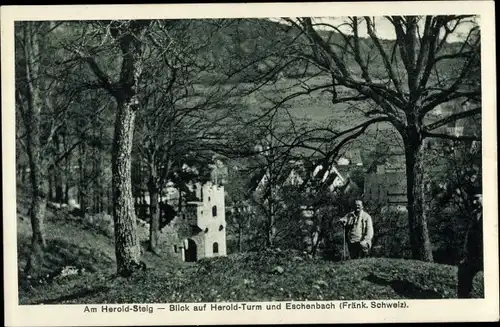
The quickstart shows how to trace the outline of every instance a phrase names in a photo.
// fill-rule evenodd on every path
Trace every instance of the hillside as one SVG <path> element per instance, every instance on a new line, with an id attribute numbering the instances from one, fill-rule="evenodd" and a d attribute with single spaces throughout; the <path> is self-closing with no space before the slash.
<path id="1" fill-rule="evenodd" d="M 263 19 L 233 19 L 229 20 L 184 20 L 172 33 L 177 33 L 189 40 L 189 44 L 202 44 L 192 52 L 197 62 L 214 64 L 205 77 L 196 76 L 196 85 L 200 87 L 202 93 L 217 81 L 227 83 L 226 87 L 245 84 L 246 75 L 259 71 L 258 66 L 271 66 L 282 59 L 273 55 L 293 43 L 299 49 L 304 50 L 308 48 L 303 38 L 297 38 L 297 31 L 279 23 Z M 358 102 L 353 105 L 345 103 L 332 105 L 332 97 L 328 92 L 319 91 L 299 96 L 288 101 L 278 110 L 277 118 L 287 129 L 292 123 L 298 126 L 303 124 L 313 128 L 327 125 L 334 130 L 343 130 L 351 128 L 367 118 L 359 109 L 364 103 Z M 273 107 L 273 105 L 291 94 L 304 91 L 304 78 L 301 74 L 305 70 L 304 62 L 296 61 L 284 71 L 284 77 L 273 82 L 246 96 L 236 95 L 243 105 L 237 109 L 251 115 L 259 115 Z M 365 134 L 352 144 L 353 148 L 368 152 L 381 142 L 393 141 L 394 130 L 382 123 L 370 127 Z M 114 110 L 111 106 L 102 116 L 106 121 L 101 129 L 106 131 L 99 137 L 89 136 L 89 144 L 96 148 L 110 149 L 113 129 Z M 307 80 L 308 88 L 331 83 L 331 76 L 323 74 Z M 228 74 L 250 62 L 255 62 L 242 72 L 230 79 L 219 79 L 213 76 Z M 321 31 L 321 35 L 335 43 L 344 39 L 337 33 Z M 350 71 L 358 72 L 358 64 L 347 54 L 346 61 Z M 383 66 L 379 56 L 375 56 L 369 68 L 377 70 Z M 383 40 L 383 45 L 386 51 L 393 49 L 393 41 Z M 361 42 L 365 48 L 371 48 L 370 40 L 362 37 Z M 21 150 L 19 164 L 24 166 L 27 159 Z M 306 75 L 317 72 L 309 65 Z M 266 57 L 265 63 L 257 59 Z M 138 116 L 140 120 L 141 113 L 146 111 L 140 111 Z"/>
<path id="2" fill-rule="evenodd" d="M 112 239 L 91 228 L 86 228 L 76 219 L 62 213 L 49 212 L 46 223 L 48 247 L 45 269 L 46 280 L 35 280 L 27 278 L 22 272 L 29 249 L 30 226 L 27 217 L 20 213 L 18 217 L 18 251 L 20 272 L 19 299 L 21 304 L 78 303 L 141 303 L 239 301 L 290 300 L 393 299 L 455 298 L 456 267 L 408 260 L 377 258 L 339 262 L 332 262 L 311 258 L 299 252 L 280 250 L 235 254 L 215 259 L 204 259 L 195 264 L 184 263 L 168 255 L 158 256 L 145 252 L 143 259 L 148 269 L 127 279 L 114 276 L 114 249 Z M 79 273 L 62 277 L 53 275 L 69 265 L 79 268 Z M 476 297 L 483 297 L 481 273 L 475 280 Z"/>
<path id="3" fill-rule="evenodd" d="M 190 20 L 190 38 L 197 43 L 206 44 L 199 56 L 200 60 L 205 60 L 215 65 L 217 73 L 226 74 L 247 65 L 249 69 L 245 69 L 245 75 L 236 74 L 237 80 L 241 82 L 255 73 L 266 71 L 273 67 L 281 67 L 285 76 L 292 78 L 311 76 L 320 72 L 318 68 L 304 60 L 289 61 L 297 51 L 298 57 L 313 54 L 309 41 L 297 28 L 271 20 L 263 19 L 246 18 L 244 19 L 207 20 Z M 359 45 L 364 61 L 369 60 L 368 69 L 372 78 L 389 79 L 382 57 L 375 49 L 374 41 L 368 37 L 359 37 Z M 399 74 L 405 70 L 399 51 L 394 51 L 395 40 L 379 39 L 380 44 L 386 55 L 390 55 L 393 68 L 398 71 L 399 78 L 405 79 L 403 74 Z M 318 29 L 319 36 L 335 47 L 342 48 L 346 46 L 346 35 L 343 35 L 332 29 Z M 361 78 L 361 69 L 353 54 L 344 52 L 341 56 L 349 70 Z M 444 42 L 439 54 L 449 54 L 459 52 L 462 45 L 460 42 Z M 440 61 L 439 66 L 441 71 L 452 71 L 460 59 Z M 430 77 L 430 81 L 437 81 L 437 77 L 433 71 Z M 331 77 L 329 73 L 323 76 Z"/>

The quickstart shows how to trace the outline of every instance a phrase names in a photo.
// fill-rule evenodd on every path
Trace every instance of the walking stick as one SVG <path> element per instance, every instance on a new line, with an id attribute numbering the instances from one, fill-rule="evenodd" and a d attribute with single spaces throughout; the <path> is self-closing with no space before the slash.
<path id="1" fill-rule="evenodd" d="M 345 226 L 343 226 L 343 248 L 342 261 L 345 261 L 346 259 L 346 241 L 345 230 Z"/>

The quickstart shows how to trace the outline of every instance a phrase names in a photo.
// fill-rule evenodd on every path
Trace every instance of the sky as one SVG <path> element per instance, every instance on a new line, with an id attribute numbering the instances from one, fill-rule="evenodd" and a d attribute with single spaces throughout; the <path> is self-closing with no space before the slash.
<path id="1" fill-rule="evenodd" d="M 379 16 L 374 18 L 376 31 L 379 38 L 392 40 L 395 39 L 395 33 L 393 25 L 384 17 Z M 347 34 L 352 33 L 350 27 L 346 25 L 342 25 L 346 22 L 347 17 L 322 17 L 320 18 L 315 18 L 315 23 L 324 23 L 336 26 L 342 31 Z M 469 21 L 461 23 L 457 28 L 455 32 L 448 37 L 448 42 L 454 42 L 462 40 L 466 37 L 469 31 L 472 27 L 474 23 L 472 23 L 472 17 Z M 368 37 L 366 30 L 366 24 L 364 22 L 360 24 L 359 33 L 361 37 Z M 418 25 L 423 28 L 425 19 L 421 19 Z M 318 29 L 325 29 L 330 30 L 332 29 L 325 26 L 323 27 L 318 27 Z M 474 17 L 475 22 L 479 24 L 479 17 Z M 278 21 L 282 20 L 278 18 L 271 20 Z"/>

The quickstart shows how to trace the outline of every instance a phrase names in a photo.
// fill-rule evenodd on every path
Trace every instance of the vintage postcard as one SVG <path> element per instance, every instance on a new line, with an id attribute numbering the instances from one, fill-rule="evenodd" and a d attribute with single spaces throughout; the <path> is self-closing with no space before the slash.
<path id="1" fill-rule="evenodd" d="M 393 2 L 47 6 L 1 7 L 3 229 L 5 318 L 7 326 L 97 326 L 240 324 L 495 321 L 499 319 L 496 87 L 494 2 L 486 1 Z"/>

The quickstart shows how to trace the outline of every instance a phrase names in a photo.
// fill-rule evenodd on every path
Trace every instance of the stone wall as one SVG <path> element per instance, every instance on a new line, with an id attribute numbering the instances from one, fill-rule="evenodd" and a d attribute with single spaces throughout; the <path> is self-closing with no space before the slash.
<path id="1" fill-rule="evenodd" d="M 181 240 L 179 236 L 179 229 L 178 227 L 180 218 L 176 216 L 170 223 L 160 230 L 158 241 L 159 251 L 163 252 L 167 251 L 171 253 L 175 253 L 174 246 L 175 245 L 179 246 L 181 244 Z M 149 239 L 150 228 L 150 224 L 140 219 L 137 219 L 137 234 L 140 242 L 147 242 Z"/>

